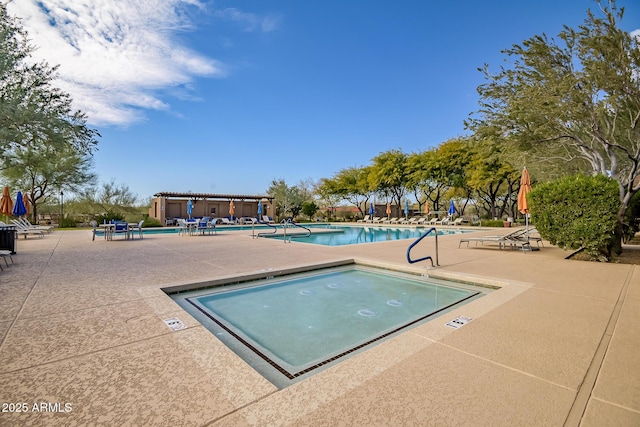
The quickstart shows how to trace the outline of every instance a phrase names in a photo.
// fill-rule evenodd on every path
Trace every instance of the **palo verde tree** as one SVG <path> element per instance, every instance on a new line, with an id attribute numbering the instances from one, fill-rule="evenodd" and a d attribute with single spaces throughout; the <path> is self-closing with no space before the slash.
<path id="1" fill-rule="evenodd" d="M 372 192 L 367 179 L 370 171 L 370 167 L 350 167 L 341 170 L 331 178 L 325 178 L 321 180 L 317 190 L 320 195 L 333 195 L 356 206 L 362 216 L 364 216 L 363 209 L 371 197 Z"/>
<path id="2" fill-rule="evenodd" d="M 0 5 L 0 153 L 0 172 L 13 183 L 30 193 L 36 212 L 39 199 L 44 202 L 51 193 L 66 189 L 75 191 L 81 183 L 92 184 L 93 175 L 89 172 L 90 158 L 97 145 L 98 132 L 87 127 L 84 113 L 72 110 L 70 95 L 53 86 L 57 69 L 45 63 L 34 64 L 29 62 L 33 48 L 29 43 L 27 35 L 18 20 L 8 15 L 6 5 L 3 1 Z"/>
<path id="3" fill-rule="evenodd" d="M 479 112 L 471 117 L 467 124 L 480 136 L 489 135 L 517 143 L 517 147 L 548 161 L 582 161 L 591 168 L 592 173 L 608 176 L 618 182 L 620 206 L 617 212 L 618 224 L 614 244 L 619 245 L 622 234 L 624 217 L 632 197 L 640 188 L 640 48 L 638 39 L 618 26 L 625 12 L 612 0 L 608 2 L 598 2 L 599 12 L 588 10 L 585 22 L 576 29 L 565 27 L 555 39 L 542 35 L 535 36 L 503 52 L 512 60 L 511 65 L 502 67 L 494 75 L 486 65 L 483 70 L 487 82 L 477 88 L 481 98 Z"/>
<path id="4" fill-rule="evenodd" d="M 372 159 L 372 163 L 368 177 L 368 181 L 372 189 L 381 194 L 389 195 L 394 202 L 397 208 L 400 209 L 402 199 L 406 192 L 408 180 L 408 172 L 407 163 L 408 155 L 397 149 L 393 149 L 382 153 Z"/>
<path id="5" fill-rule="evenodd" d="M 95 182 L 96 178 L 95 173 L 92 172 L 93 160 L 91 156 L 79 153 L 75 148 L 70 145 L 59 146 L 42 144 L 35 148 L 29 147 L 15 147 L 5 151 L 3 158 L 4 166 L 2 173 L 9 181 L 12 187 L 25 190 L 29 195 L 32 205 L 31 216 L 36 222 L 39 205 L 49 203 L 52 196 L 57 195 L 59 191 L 66 190 L 76 193 Z"/>

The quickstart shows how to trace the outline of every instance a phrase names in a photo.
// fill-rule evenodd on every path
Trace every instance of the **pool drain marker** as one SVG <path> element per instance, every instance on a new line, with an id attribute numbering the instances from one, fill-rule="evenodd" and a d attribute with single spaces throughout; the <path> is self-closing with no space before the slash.
<path id="1" fill-rule="evenodd" d="M 186 326 L 182 321 L 175 317 L 174 318 L 164 319 L 165 324 L 173 331 L 176 331 L 181 330 L 186 328 Z"/>
<path id="2" fill-rule="evenodd" d="M 472 320 L 473 319 L 468 317 L 462 316 L 460 316 L 446 323 L 446 327 L 447 326 L 457 329 L 464 325 Z"/>

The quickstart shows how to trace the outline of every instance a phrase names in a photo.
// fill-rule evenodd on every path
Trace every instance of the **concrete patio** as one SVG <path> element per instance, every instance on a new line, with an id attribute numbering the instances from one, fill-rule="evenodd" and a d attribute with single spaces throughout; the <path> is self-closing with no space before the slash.
<path id="1" fill-rule="evenodd" d="M 334 247 L 251 238 L 251 231 L 221 231 L 214 236 L 147 235 L 143 240 L 91 240 L 90 230 L 57 231 L 42 238 L 20 239 L 14 264 L 0 274 L 0 426 L 44 425 L 217 426 L 453 425 L 486 426 L 640 426 L 640 267 L 631 265 L 607 264 L 565 260 L 568 253 L 547 245 L 539 251 L 498 250 L 496 246 L 457 248 L 460 235 L 439 237 L 440 268 L 428 269 L 428 263 L 412 267 L 433 276 L 500 286 L 498 290 L 427 323 L 410 330 L 282 390 L 273 386 L 165 295 L 161 288 L 235 275 L 348 259 L 406 267 L 407 240 Z M 474 319 L 457 330 L 444 325 L 459 314 Z M 163 320 L 177 316 L 188 327 L 172 333 Z M 416 249 L 416 258 L 433 252 L 433 244 L 425 240 Z M 477 234 L 495 234 L 504 230 L 486 230 Z"/>

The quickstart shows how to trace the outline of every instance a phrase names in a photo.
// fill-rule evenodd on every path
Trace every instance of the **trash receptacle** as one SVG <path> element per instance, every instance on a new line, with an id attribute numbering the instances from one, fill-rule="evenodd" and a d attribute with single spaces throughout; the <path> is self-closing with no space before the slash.
<path id="1" fill-rule="evenodd" d="M 5 226 L 0 226 L 0 249 L 6 250 L 10 250 L 12 254 L 16 254 L 17 231 L 16 226 L 3 225 Z"/>

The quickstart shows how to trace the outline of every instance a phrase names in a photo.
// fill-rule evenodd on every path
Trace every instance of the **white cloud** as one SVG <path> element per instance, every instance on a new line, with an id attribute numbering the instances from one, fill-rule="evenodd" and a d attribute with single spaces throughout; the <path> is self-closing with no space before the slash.
<path id="1" fill-rule="evenodd" d="M 192 28 L 187 13 L 194 8 L 204 8 L 200 0 L 22 0 L 8 3 L 9 13 L 22 19 L 32 44 L 38 47 L 33 56 L 38 61 L 43 60 L 54 66 L 60 64 L 58 86 L 74 98 L 74 107 L 86 112 L 92 125 L 116 124 L 125 125 L 144 119 L 144 109 L 165 110 L 171 108 L 160 96 L 180 86 L 185 92 L 194 78 L 199 76 L 220 77 L 225 75 L 224 66 L 217 61 L 193 51 L 178 41 L 176 34 Z"/>
<path id="2" fill-rule="evenodd" d="M 274 31 L 278 28 L 280 21 L 280 17 L 275 15 L 271 15 L 264 17 L 251 13 L 244 12 L 235 8 L 226 8 L 215 12 L 215 15 L 221 18 L 228 19 L 243 24 L 245 31 L 251 32 L 255 31 L 268 32 Z"/>

